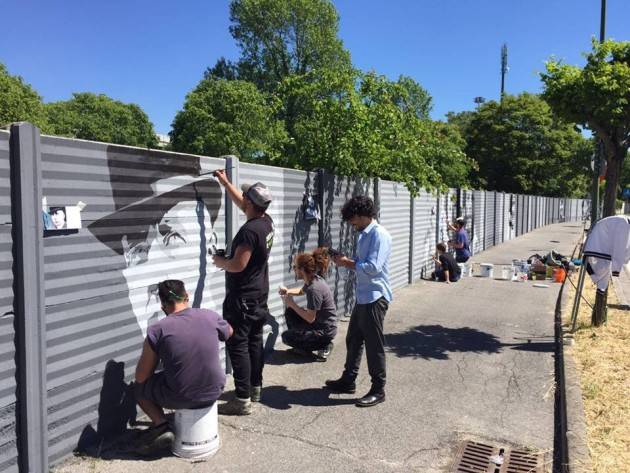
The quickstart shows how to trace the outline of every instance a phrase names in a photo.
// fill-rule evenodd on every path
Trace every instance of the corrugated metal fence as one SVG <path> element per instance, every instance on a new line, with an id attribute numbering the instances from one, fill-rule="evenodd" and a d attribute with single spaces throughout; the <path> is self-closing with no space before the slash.
<path id="1" fill-rule="evenodd" d="M 442 195 L 423 191 L 413 199 L 405 185 L 391 181 L 340 177 L 323 172 L 307 172 L 239 162 L 234 158 L 212 158 L 44 136 L 32 152 L 41 164 L 41 192 L 48 206 L 86 205 L 81 213 L 82 229 L 43 232 L 41 219 L 31 222 L 43 236 L 44 257 L 42 262 L 45 333 L 45 386 L 41 386 L 48 427 L 42 461 L 54 464 L 77 448 L 122 433 L 137 413 L 129 386 L 147 325 L 162 316 L 156 294 L 156 282 L 168 278 L 182 279 L 193 296 L 193 305 L 219 310 L 225 294 L 224 275 L 209 262 L 208 251 L 213 245 L 225 249 L 242 221 L 226 198 L 221 187 L 207 172 L 226 167 L 234 183 L 262 181 L 271 188 L 275 200 L 269 210 L 276 226 L 270 262 L 270 310 L 273 316 L 266 329 L 266 345 L 271 348 L 285 327 L 282 304 L 276 290 L 279 285 L 296 285 L 290 261 L 297 253 L 328 245 L 352 255 L 357 234 L 340 217 L 341 206 L 354 195 L 371 195 L 378 205 L 380 221 L 393 236 L 391 270 L 393 287 L 401 287 L 425 276 L 434 269 L 431 259 L 436 243 L 450 238 L 446 223 L 461 215 L 466 218 L 475 254 L 545 224 L 583 219 L 590 206 L 581 200 L 523 196 L 491 192 L 452 189 Z M 17 339 L 14 324 L 13 280 L 22 268 L 13 268 L 13 254 L 10 179 L 11 134 L 0 130 L 0 364 L 0 471 L 19 471 L 21 453 L 16 433 L 22 411 L 16 409 L 16 378 L 16 361 Z M 354 274 L 332 266 L 328 276 L 340 316 L 349 314 L 354 304 Z M 14 125 L 12 133 L 18 129 L 37 131 L 29 124 Z"/>

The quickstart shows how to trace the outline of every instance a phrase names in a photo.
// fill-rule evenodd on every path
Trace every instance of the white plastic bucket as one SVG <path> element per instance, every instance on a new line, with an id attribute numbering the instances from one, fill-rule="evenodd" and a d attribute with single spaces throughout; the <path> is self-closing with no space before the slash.
<path id="1" fill-rule="evenodd" d="M 458 264 L 460 271 L 460 275 L 461 277 L 465 277 L 469 275 L 468 272 L 468 265 L 467 265 L 464 263 L 458 263 Z"/>
<path id="2" fill-rule="evenodd" d="M 481 265 L 480 263 L 481 273 L 481 277 L 484 277 L 493 278 L 494 270 L 494 265 L 490 263 L 482 263 Z"/>
<path id="3" fill-rule="evenodd" d="M 513 273 L 512 267 L 510 266 L 503 265 L 501 268 L 501 278 L 499 279 L 505 280 L 509 280 L 511 277 Z"/>
<path id="4" fill-rule="evenodd" d="M 208 407 L 197 409 L 181 409 L 175 411 L 174 423 L 175 439 L 172 449 L 172 453 L 178 457 L 190 459 L 198 459 L 207 457 L 216 453 L 220 446 L 220 439 L 218 429 L 218 421 L 217 402 Z"/>

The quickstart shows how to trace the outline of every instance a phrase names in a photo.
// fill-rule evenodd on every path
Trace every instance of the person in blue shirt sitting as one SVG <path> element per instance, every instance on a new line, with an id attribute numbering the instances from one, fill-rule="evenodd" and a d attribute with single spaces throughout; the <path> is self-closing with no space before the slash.
<path id="1" fill-rule="evenodd" d="M 455 225 L 451 225 L 447 220 L 447 225 L 450 230 L 455 232 L 455 238 L 448 242 L 448 246 L 455 249 L 456 255 L 455 259 L 457 263 L 463 263 L 467 262 L 471 255 L 469 244 L 469 238 L 465 228 L 466 222 L 463 217 L 458 217 L 455 221 Z"/>
<path id="2" fill-rule="evenodd" d="M 347 354 L 343 374 L 339 379 L 326 381 L 326 385 L 332 392 L 353 394 L 356 390 L 355 382 L 358 372 L 365 344 L 368 368 L 372 384 L 370 391 L 356 402 L 357 407 L 369 407 L 385 401 L 386 362 L 384 344 L 383 321 L 392 298 L 392 292 L 389 280 L 389 262 L 392 246 L 392 237 L 376 220 L 376 209 L 371 198 L 364 196 L 356 196 L 344 204 L 341 211 L 343 220 L 353 226 L 359 234 L 354 259 L 341 255 L 334 256 L 335 264 L 356 272 L 356 303 L 350 318 L 346 339 Z"/>

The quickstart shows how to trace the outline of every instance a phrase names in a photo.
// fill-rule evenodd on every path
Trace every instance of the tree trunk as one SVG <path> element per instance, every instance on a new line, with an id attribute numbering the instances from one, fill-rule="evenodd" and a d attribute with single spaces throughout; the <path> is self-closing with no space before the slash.
<path id="1" fill-rule="evenodd" d="M 626 151 L 623 147 L 615 147 L 615 150 L 606 150 L 607 160 L 606 186 L 604 197 L 603 213 L 602 218 L 615 215 L 616 211 L 617 188 L 619 184 L 623 162 L 625 157 Z M 604 293 L 598 290 L 596 294 L 596 298 L 592 313 L 592 326 L 600 326 L 607 321 L 607 289 Z"/>
<path id="2" fill-rule="evenodd" d="M 595 304 L 593 308 L 592 314 L 592 318 L 591 322 L 593 326 L 600 326 L 607 321 L 607 290 L 603 292 L 597 290 Z"/>
<path id="3" fill-rule="evenodd" d="M 622 166 L 626 151 L 623 147 L 620 146 L 611 151 L 606 149 L 606 154 L 609 158 L 607 161 L 606 186 L 605 190 L 603 212 L 602 218 L 615 215 L 616 209 L 617 188 L 618 188 L 621 175 Z"/>

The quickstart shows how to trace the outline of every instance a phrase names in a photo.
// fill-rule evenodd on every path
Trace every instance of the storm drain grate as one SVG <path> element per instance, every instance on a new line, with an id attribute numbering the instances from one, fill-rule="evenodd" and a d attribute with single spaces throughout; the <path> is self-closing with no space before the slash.
<path id="1" fill-rule="evenodd" d="M 486 444 L 473 441 L 465 441 L 458 450 L 453 473 L 545 473 L 545 455 L 541 453 L 518 449 L 511 447 Z"/>

